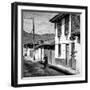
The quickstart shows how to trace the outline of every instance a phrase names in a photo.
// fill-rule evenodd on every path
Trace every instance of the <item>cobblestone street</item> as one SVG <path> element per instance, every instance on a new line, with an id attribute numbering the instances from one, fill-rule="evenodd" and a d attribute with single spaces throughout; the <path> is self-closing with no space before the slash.
<path id="1" fill-rule="evenodd" d="M 24 77 L 30 77 L 43 76 L 53 76 L 60 75 L 58 76 L 63 75 L 65 75 L 65 73 L 61 72 L 49 67 L 48 65 L 45 69 L 44 66 L 44 65 L 39 62 L 38 62 L 24 61 L 24 65 L 23 74 Z"/>

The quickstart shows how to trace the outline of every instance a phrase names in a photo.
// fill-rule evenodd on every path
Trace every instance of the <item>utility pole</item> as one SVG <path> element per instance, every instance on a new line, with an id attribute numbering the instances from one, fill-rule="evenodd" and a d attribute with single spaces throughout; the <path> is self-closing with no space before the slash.
<path id="1" fill-rule="evenodd" d="M 34 18 L 32 18 L 33 22 L 33 49 L 35 49 L 35 27 L 34 22 Z"/>
<path id="2" fill-rule="evenodd" d="M 32 25 L 33 23 L 33 31 L 32 29 L 33 33 L 33 60 L 35 60 L 35 51 L 34 53 L 35 49 L 35 29 L 34 18 L 32 18 L 33 22 Z"/>

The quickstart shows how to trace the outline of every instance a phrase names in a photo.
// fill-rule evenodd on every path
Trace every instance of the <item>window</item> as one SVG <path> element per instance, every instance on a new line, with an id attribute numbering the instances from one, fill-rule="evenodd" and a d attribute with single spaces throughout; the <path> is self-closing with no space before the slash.
<path id="1" fill-rule="evenodd" d="M 59 38 L 61 35 L 61 23 L 59 23 L 61 22 L 57 23 L 58 35 Z"/>
<path id="2" fill-rule="evenodd" d="M 72 54 L 74 52 L 75 48 L 75 43 L 72 43 L 71 50 L 72 48 Z"/>
<path id="3" fill-rule="evenodd" d="M 69 32 L 69 16 L 68 14 L 65 18 L 65 36 L 67 36 Z"/>
<path id="4" fill-rule="evenodd" d="M 72 22 L 71 26 L 72 24 L 71 28 L 72 26 L 71 32 L 78 32 L 78 29 L 80 32 L 80 15 L 78 14 L 72 14 L 71 17 L 71 22 Z"/>
<path id="5" fill-rule="evenodd" d="M 61 44 L 59 44 L 58 47 L 58 56 L 61 56 Z"/>
<path id="6" fill-rule="evenodd" d="M 33 52 L 34 51 L 30 50 L 30 55 L 31 59 L 33 56 Z"/>

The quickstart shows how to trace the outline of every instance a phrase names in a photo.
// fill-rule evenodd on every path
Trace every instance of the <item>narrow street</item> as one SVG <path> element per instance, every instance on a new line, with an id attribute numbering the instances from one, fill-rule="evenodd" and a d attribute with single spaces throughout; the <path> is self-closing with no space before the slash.
<path id="1" fill-rule="evenodd" d="M 60 75 L 58 76 L 62 75 L 60 76 L 65 75 L 67 75 L 65 73 L 57 70 L 50 67 L 49 66 L 48 64 L 47 68 L 44 68 L 44 65 L 39 62 L 35 62 L 27 61 L 24 60 L 24 64 L 23 73 L 23 77 L 31 77 L 44 76 L 53 76 Z"/>

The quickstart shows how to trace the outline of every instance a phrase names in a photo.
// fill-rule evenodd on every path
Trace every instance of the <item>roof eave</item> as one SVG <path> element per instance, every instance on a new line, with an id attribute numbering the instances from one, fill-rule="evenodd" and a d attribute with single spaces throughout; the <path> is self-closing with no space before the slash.
<path id="1" fill-rule="evenodd" d="M 57 20 L 59 19 L 60 20 L 65 17 L 65 16 L 71 14 L 69 13 L 61 13 L 63 14 L 59 14 L 55 16 L 51 19 L 49 21 L 53 23 L 58 22 Z"/>

